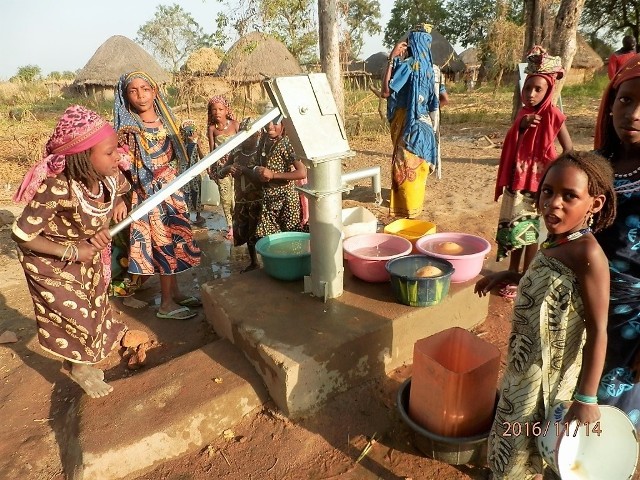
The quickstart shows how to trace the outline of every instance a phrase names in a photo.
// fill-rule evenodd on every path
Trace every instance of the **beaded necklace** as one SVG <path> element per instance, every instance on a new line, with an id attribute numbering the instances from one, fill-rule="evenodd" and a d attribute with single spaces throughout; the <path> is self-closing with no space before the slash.
<path id="1" fill-rule="evenodd" d="M 614 177 L 617 179 L 623 179 L 632 177 L 640 172 L 640 165 L 638 165 L 635 169 L 630 172 L 629 172 L 622 174 L 614 173 Z"/>
<path id="2" fill-rule="evenodd" d="M 587 234 L 592 232 L 591 227 L 586 227 L 586 228 L 576 231 L 564 237 L 562 237 L 557 240 L 550 240 L 549 237 L 542 243 L 541 248 L 545 249 L 557 247 L 558 246 L 575 240 Z"/>
<path id="3" fill-rule="evenodd" d="M 152 131 L 146 128 L 141 131 L 142 135 L 147 141 L 158 142 L 158 143 L 164 141 L 167 137 L 167 130 L 163 127 L 165 126 L 161 126 L 155 130 L 157 131 Z"/>
<path id="4" fill-rule="evenodd" d="M 112 193 L 116 191 L 116 180 L 112 177 L 106 177 L 104 181 L 108 184 L 107 187 L 111 193 L 111 197 L 110 202 L 104 203 L 105 207 L 97 207 L 91 204 L 85 197 L 85 189 L 82 188 L 81 183 L 71 179 L 71 185 L 72 189 L 75 194 L 82 209 L 85 213 L 93 217 L 105 217 L 113 208 L 116 196 Z M 95 203 L 101 203 L 100 201 Z"/>
<path id="5" fill-rule="evenodd" d="M 77 185 L 82 189 L 87 196 L 95 200 L 99 199 L 103 196 L 104 192 L 103 187 L 103 183 L 100 181 L 98 181 L 99 186 L 99 190 L 97 194 L 92 193 L 90 189 L 82 182 L 77 182 L 76 180 Z"/>
<path id="6" fill-rule="evenodd" d="M 221 132 L 225 131 L 229 126 L 230 124 L 230 119 L 227 119 L 225 126 L 221 128 L 214 122 L 213 126 L 214 126 L 215 129 Z"/>

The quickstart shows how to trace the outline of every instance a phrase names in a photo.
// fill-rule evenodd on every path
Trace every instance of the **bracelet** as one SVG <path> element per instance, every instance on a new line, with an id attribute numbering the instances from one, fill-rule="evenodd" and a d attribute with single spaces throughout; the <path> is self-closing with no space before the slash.
<path id="1" fill-rule="evenodd" d="M 578 402 L 579 403 L 592 405 L 597 404 L 597 396 L 592 396 L 584 395 L 579 393 L 575 393 L 574 396 L 574 400 Z"/>
<path id="2" fill-rule="evenodd" d="M 69 253 L 69 249 L 73 247 L 72 246 L 70 243 L 69 245 L 67 245 L 60 258 L 61 258 L 62 262 L 63 261 L 67 260 L 67 254 Z"/>

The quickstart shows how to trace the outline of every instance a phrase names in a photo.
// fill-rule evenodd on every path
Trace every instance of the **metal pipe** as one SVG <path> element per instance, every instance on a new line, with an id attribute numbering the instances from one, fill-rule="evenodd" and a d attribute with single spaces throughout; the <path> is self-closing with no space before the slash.
<path id="1" fill-rule="evenodd" d="M 379 206 L 382 202 L 381 187 L 381 171 L 380 166 L 375 166 L 342 174 L 341 179 L 343 184 L 371 177 L 372 181 L 372 187 L 376 197 L 376 202 Z"/>
<path id="2" fill-rule="evenodd" d="M 279 108 L 275 108 L 260 117 L 245 130 L 239 132 L 217 148 L 213 150 L 206 156 L 194 165 L 168 183 L 157 192 L 152 195 L 131 211 L 125 219 L 110 228 L 109 232 L 112 237 L 135 221 L 140 219 L 163 201 L 205 170 L 219 159 L 226 155 L 282 113 Z"/>

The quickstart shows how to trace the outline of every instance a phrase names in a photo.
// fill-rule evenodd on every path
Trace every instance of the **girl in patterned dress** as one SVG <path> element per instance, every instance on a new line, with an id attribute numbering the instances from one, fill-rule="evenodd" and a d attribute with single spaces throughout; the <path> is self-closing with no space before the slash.
<path id="1" fill-rule="evenodd" d="M 255 172 L 263 183 L 263 201 L 256 231 L 257 238 L 280 232 L 301 231 L 301 204 L 300 197 L 294 187 L 294 180 L 302 180 L 306 178 L 306 168 L 302 162 L 297 159 L 288 138 L 284 133 L 284 126 L 280 123 L 269 122 L 258 146 L 259 166 L 255 168 Z"/>
<path id="2" fill-rule="evenodd" d="M 216 95 L 211 98 L 208 103 L 208 137 L 210 150 L 217 148 L 239 131 L 239 123 L 235 120 L 231 109 L 231 105 L 225 97 L 221 95 Z M 209 170 L 210 177 L 217 182 L 219 189 L 222 208 L 227 224 L 227 232 L 225 238 L 231 240 L 233 236 L 234 190 L 232 175 L 220 175 L 220 168 L 225 164 L 228 159 L 228 155 L 225 155 L 214 164 Z"/>
<path id="3" fill-rule="evenodd" d="M 640 55 L 635 55 L 618 71 L 603 94 L 596 128 L 595 148 L 611 162 L 614 172 L 614 183 L 618 204 L 618 211 L 614 224 L 597 235 L 598 240 L 608 258 L 611 277 L 611 293 L 608 329 L 608 345 L 604 372 L 598 392 L 598 398 L 601 403 L 616 406 L 625 412 L 636 427 L 636 431 L 640 432 L 640 254 L 640 157 Z"/>
<path id="4" fill-rule="evenodd" d="M 519 111 L 512 126 L 505 137 L 499 166 L 495 192 L 495 202 L 502 196 L 496 239 L 498 245 L 497 252 L 497 260 L 499 261 L 509 256 L 509 270 L 514 272 L 525 271 L 538 250 L 540 223 L 540 216 L 536 210 L 535 196 L 541 176 L 546 166 L 555 159 L 557 155 L 554 142 L 557 137 L 564 153 L 573 147 L 565 124 L 566 116 L 553 103 L 553 91 L 556 80 L 562 78 L 564 72 L 560 64 L 560 58 L 547 55 L 543 47 L 535 46 L 528 56 L 527 74 L 521 94 L 523 107 Z M 500 291 L 501 295 L 508 298 L 515 298 L 516 284 L 506 284 Z"/>
<path id="5" fill-rule="evenodd" d="M 256 269 L 258 265 L 255 245 L 257 241 L 256 230 L 259 216 L 262 206 L 263 186 L 253 169 L 258 165 L 258 145 L 261 133 L 258 131 L 230 153 L 228 160 L 219 171 L 221 176 L 231 175 L 234 179 L 235 203 L 233 218 L 233 237 L 235 246 L 240 246 L 246 243 L 250 257 L 250 264 L 240 272 L 243 273 Z M 245 118 L 240 124 L 240 130 L 248 130 L 251 118 Z"/>
<path id="6" fill-rule="evenodd" d="M 65 110 L 45 148 L 45 158 L 28 172 L 13 201 L 28 203 L 12 227 L 12 235 L 18 246 L 18 256 L 23 267 L 34 306 L 38 330 L 38 339 L 43 349 L 63 360 L 63 365 L 71 377 L 93 398 L 106 396 L 113 388 L 104 381 L 104 372 L 94 366 L 119 346 L 126 327 L 114 318 L 108 299 L 108 285 L 110 278 L 110 238 L 108 227 L 111 220 L 121 221 L 128 212 L 120 196 L 131 188 L 119 169 L 120 154 L 114 129 L 96 113 L 80 106 L 71 106 Z"/>
<path id="7" fill-rule="evenodd" d="M 157 83 L 145 72 L 135 71 L 123 75 L 115 87 L 114 120 L 120 143 L 129 147 L 133 160 L 128 175 L 133 189 L 132 204 L 134 208 L 176 178 L 180 164 L 187 164 L 187 153 L 173 115 L 160 92 Z M 197 313 L 189 308 L 202 305 L 198 298 L 182 294 L 175 275 L 198 265 L 200 261 L 200 250 L 194 240 L 183 191 L 177 190 L 146 215 L 131 224 L 128 272 L 132 274 L 147 275 L 160 274 L 161 300 L 157 317 L 182 320 L 194 317 Z"/>
<path id="8" fill-rule="evenodd" d="M 543 461 L 537 449 L 535 436 L 509 434 L 509 427 L 515 424 L 542 425 L 556 402 L 574 399 L 563 421 L 596 422 L 600 416 L 596 395 L 603 368 L 607 341 L 607 310 L 609 302 L 609 273 L 606 256 L 592 233 L 611 225 L 615 217 L 616 207 L 612 169 L 606 160 L 598 155 L 586 152 L 570 152 L 561 156 L 547 168 L 541 179 L 537 194 L 537 206 L 544 219 L 549 235 L 524 274 L 508 270 L 491 274 L 477 282 L 475 290 L 481 297 L 505 280 L 519 282 L 515 302 L 506 368 L 502 380 L 496 414 L 489 436 L 488 461 L 494 479 L 542 479 Z"/>
<path id="9" fill-rule="evenodd" d="M 196 126 L 194 120 L 184 120 L 180 128 L 182 139 L 186 147 L 188 164 L 178 166 L 180 174 L 198 162 L 203 157 L 198 140 L 198 135 Z M 194 225 L 201 226 L 205 224 L 205 219 L 202 215 L 201 190 L 201 177 L 198 175 L 190 181 L 184 190 L 187 205 L 190 213 L 195 212 L 196 216 L 193 222 Z"/>

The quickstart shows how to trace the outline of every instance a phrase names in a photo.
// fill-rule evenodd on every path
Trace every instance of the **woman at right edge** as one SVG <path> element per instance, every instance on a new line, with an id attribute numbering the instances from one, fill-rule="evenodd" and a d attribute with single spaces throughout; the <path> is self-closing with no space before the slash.
<path id="1" fill-rule="evenodd" d="M 616 406 L 625 412 L 636 427 L 636 431 L 640 431 L 640 258 L 639 251 L 640 247 L 640 53 L 626 62 L 613 78 L 603 94 L 596 126 L 594 146 L 599 153 L 609 159 L 614 171 L 614 184 L 618 205 L 618 210 L 614 224 L 596 235 L 608 259 L 611 278 L 608 326 L 608 344 L 604 370 L 598 391 L 598 403 Z"/>

